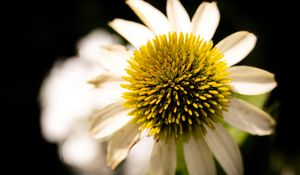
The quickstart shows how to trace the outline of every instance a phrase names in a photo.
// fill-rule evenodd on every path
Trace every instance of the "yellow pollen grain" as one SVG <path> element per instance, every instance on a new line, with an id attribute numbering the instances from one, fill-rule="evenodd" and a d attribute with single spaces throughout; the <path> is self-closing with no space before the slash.
<path id="1" fill-rule="evenodd" d="M 206 97 L 204 96 L 200 96 L 198 97 L 202 100 L 206 100 Z"/>
<path id="2" fill-rule="evenodd" d="M 193 103 L 194 108 L 198 108 L 198 105 L 195 103 Z"/>

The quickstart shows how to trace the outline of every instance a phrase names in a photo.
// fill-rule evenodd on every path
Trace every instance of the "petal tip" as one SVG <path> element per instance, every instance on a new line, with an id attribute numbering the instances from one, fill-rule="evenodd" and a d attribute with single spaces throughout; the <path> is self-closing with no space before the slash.
<path id="1" fill-rule="evenodd" d="M 217 2 L 215 1 L 211 1 L 213 2 L 208 2 L 208 3 L 211 7 L 216 8 L 218 9 Z M 218 13 L 220 14 L 219 10 Z"/>
<path id="2" fill-rule="evenodd" d="M 200 5 L 204 4 L 205 5 L 217 5 L 216 1 L 208 2 L 209 1 L 205 1 L 200 4 Z"/>
<path id="3" fill-rule="evenodd" d="M 220 12 L 217 6 L 217 3 L 215 2 L 202 2 L 198 7 L 191 21 L 192 29 L 192 33 L 197 34 L 195 35 L 200 35 L 206 39 L 204 40 L 211 40 L 218 26 L 220 19 Z"/>
<path id="4" fill-rule="evenodd" d="M 113 28 L 117 22 L 121 20 L 122 19 L 117 18 L 113 19 L 113 20 L 108 22 L 108 25 Z"/>
<path id="5" fill-rule="evenodd" d="M 130 6 L 133 2 L 134 1 L 136 0 L 125 0 L 125 3 Z"/>
<path id="6" fill-rule="evenodd" d="M 107 158 L 106 161 L 107 166 L 111 168 L 113 170 L 115 170 L 117 167 L 119 163 L 116 163 L 119 161 L 114 161 Z"/>
<path id="7" fill-rule="evenodd" d="M 255 43 L 257 42 L 257 37 L 254 33 L 250 33 L 249 31 L 248 38 L 249 36 L 251 40 Z"/>
<path id="8" fill-rule="evenodd" d="M 249 38 L 249 40 L 253 42 L 255 46 L 257 40 L 257 36 L 253 33 L 248 31 L 241 31 L 244 32 L 245 36 L 245 37 Z"/>
<path id="9" fill-rule="evenodd" d="M 139 3 L 143 3 L 143 1 L 141 0 L 125 0 L 125 2 L 132 10 L 136 10 L 139 6 Z"/>

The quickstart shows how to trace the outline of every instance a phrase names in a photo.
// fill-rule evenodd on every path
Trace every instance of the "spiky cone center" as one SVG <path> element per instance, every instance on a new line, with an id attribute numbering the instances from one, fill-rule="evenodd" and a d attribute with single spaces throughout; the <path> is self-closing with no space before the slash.
<path id="1" fill-rule="evenodd" d="M 126 100 L 124 106 L 133 110 L 128 114 L 134 117 L 132 121 L 139 125 L 140 130 L 148 129 L 148 135 L 153 135 L 156 140 L 160 140 L 167 141 L 172 138 L 187 140 L 191 135 L 200 136 L 206 133 L 205 127 L 214 128 L 213 122 L 218 122 L 223 116 L 223 112 L 227 108 L 232 92 L 227 64 L 220 59 L 224 56 L 217 47 L 213 47 L 212 41 L 206 42 L 199 37 L 192 34 L 174 33 L 166 35 L 160 35 L 149 41 L 134 52 L 129 62 L 129 66 L 126 70 L 128 75 L 123 77 L 129 84 L 122 84 L 122 87 L 130 90 L 122 95 Z"/>

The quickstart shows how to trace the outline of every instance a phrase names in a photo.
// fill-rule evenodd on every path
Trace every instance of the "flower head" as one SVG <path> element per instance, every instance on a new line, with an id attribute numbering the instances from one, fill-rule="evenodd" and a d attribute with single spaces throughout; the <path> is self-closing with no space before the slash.
<path id="1" fill-rule="evenodd" d="M 120 61 L 118 66 L 113 66 L 103 57 L 103 65 L 108 71 L 107 77 L 99 76 L 90 82 L 101 88 L 101 83 L 117 78 L 119 87 L 113 86 L 117 89 L 122 88 L 127 90 L 119 100 L 99 110 L 93 117 L 91 130 L 97 138 L 103 138 L 112 135 L 108 145 L 108 153 L 107 162 L 113 169 L 126 157 L 131 148 L 142 138 L 141 133 L 145 132 L 156 141 L 153 147 L 150 162 L 150 174 L 175 174 L 176 162 L 176 145 L 183 141 L 186 164 L 190 174 L 215 174 L 215 168 L 212 156 L 213 154 L 227 174 L 243 174 L 242 160 L 238 147 L 219 122 L 223 120 L 237 128 L 255 135 L 266 135 L 271 133 L 274 122 L 268 114 L 246 102 L 235 98 L 234 93 L 250 95 L 265 93 L 271 91 L 276 85 L 273 74 L 257 68 L 246 66 L 232 66 L 247 56 L 255 46 L 256 38 L 254 34 L 246 31 L 242 31 L 232 34 L 215 45 L 211 40 L 218 25 L 220 17 L 219 11 L 215 2 L 210 3 L 204 2 L 199 6 L 191 20 L 179 0 L 167 0 L 167 17 L 145 1 L 139 0 L 128 0 L 127 3 L 146 25 L 120 19 L 116 19 L 111 22 L 110 26 L 137 48 L 132 52 L 124 52 L 124 56 L 119 57 Z M 120 49 L 110 49 L 111 53 L 120 53 Z"/>
<path id="2" fill-rule="evenodd" d="M 229 99 L 231 94 L 230 79 L 228 76 L 227 66 L 225 62 L 219 60 L 223 57 L 218 48 L 213 47 L 212 42 L 206 42 L 198 36 L 192 34 L 174 33 L 170 33 L 167 35 L 159 35 L 145 45 L 141 46 L 140 49 L 135 51 L 132 57 L 129 61 L 130 65 L 127 70 L 128 76 L 122 77 L 130 84 L 124 84 L 121 86 L 131 90 L 123 95 L 126 100 L 125 107 L 134 109 L 129 114 L 134 116 L 133 121 L 140 125 L 140 129 L 149 129 L 149 135 L 153 135 L 158 140 L 162 140 L 166 141 L 183 136 L 188 139 L 191 134 L 203 134 L 206 126 L 213 128 L 213 122 L 218 120 L 223 116 L 222 112 L 227 108 Z"/>

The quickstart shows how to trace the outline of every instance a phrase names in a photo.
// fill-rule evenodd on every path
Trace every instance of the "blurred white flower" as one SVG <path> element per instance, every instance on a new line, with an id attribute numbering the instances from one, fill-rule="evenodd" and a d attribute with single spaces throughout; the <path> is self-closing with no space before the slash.
<path id="1" fill-rule="evenodd" d="M 96 30 L 91 33 L 79 41 L 78 45 L 78 49 L 80 57 L 76 57 L 70 58 L 65 61 L 57 61 L 54 65 L 48 76 L 44 81 L 40 92 L 41 114 L 41 128 L 43 136 L 50 142 L 59 144 L 59 152 L 61 157 L 66 164 L 70 165 L 83 173 L 99 174 L 103 174 L 107 175 L 112 173 L 106 166 L 103 160 L 104 154 L 102 147 L 102 143 L 97 141 L 92 138 L 88 131 L 89 116 L 99 107 L 113 100 L 113 96 L 107 96 L 105 92 L 110 91 L 109 87 L 102 91 L 95 89 L 91 85 L 87 83 L 91 76 L 99 75 L 105 71 L 96 59 L 106 56 L 105 52 L 101 52 L 101 47 L 119 42 L 118 38 L 102 30 Z M 102 86 L 105 89 L 105 85 Z"/>
<path id="2" fill-rule="evenodd" d="M 86 83 L 88 76 L 98 73 L 101 68 L 93 64 L 86 60 L 74 57 L 62 62 L 56 62 L 48 77 L 44 82 L 41 91 L 42 116 L 41 120 L 42 124 L 42 130 L 44 135 L 48 140 L 52 142 L 61 141 L 67 136 L 70 131 L 72 127 L 73 122 L 79 119 L 86 118 L 86 114 L 91 114 L 95 109 L 95 105 L 90 98 L 93 91 L 90 85 Z"/>

